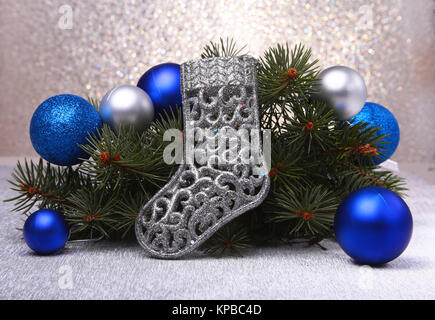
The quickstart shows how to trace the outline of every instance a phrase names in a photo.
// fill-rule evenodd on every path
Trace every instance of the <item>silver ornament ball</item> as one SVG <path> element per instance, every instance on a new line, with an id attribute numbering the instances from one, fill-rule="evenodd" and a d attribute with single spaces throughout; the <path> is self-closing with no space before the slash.
<path id="1" fill-rule="evenodd" d="M 154 117 L 154 109 L 152 101 L 146 92 L 136 86 L 128 85 L 122 85 L 114 88 L 107 92 L 101 102 L 99 112 L 103 122 L 114 128 L 133 126 L 138 131 L 142 131 L 149 127 Z"/>
<path id="2" fill-rule="evenodd" d="M 318 94 L 320 98 L 324 99 L 333 109 L 336 115 L 339 120 L 348 120 L 360 112 L 366 102 L 367 96 L 367 89 L 364 80 L 358 72 L 348 67 L 342 66 L 334 66 L 321 71 L 318 77 L 320 79 L 319 84 L 320 93 Z"/>

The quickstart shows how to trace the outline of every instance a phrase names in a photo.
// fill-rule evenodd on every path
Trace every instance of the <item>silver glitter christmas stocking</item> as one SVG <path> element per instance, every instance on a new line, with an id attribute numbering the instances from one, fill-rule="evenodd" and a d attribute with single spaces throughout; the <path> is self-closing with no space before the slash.
<path id="1" fill-rule="evenodd" d="M 246 56 L 213 58 L 187 62 L 181 65 L 181 88 L 183 100 L 183 112 L 184 124 L 182 164 L 167 185 L 160 190 L 143 208 L 136 220 L 136 235 L 139 243 L 151 256 L 162 258 L 178 258 L 192 251 L 228 222 L 245 212 L 259 205 L 267 195 L 270 183 L 267 166 L 260 137 L 259 115 L 255 74 L 257 62 L 253 57 Z"/>

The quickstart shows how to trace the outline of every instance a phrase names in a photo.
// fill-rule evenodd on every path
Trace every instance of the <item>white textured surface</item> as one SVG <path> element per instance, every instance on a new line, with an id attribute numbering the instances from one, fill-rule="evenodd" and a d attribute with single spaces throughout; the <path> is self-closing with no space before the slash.
<path id="1" fill-rule="evenodd" d="M 414 233 L 410 245 L 403 255 L 394 261 L 380 268 L 362 267 L 354 264 L 334 242 L 326 241 L 322 243 L 328 250 L 324 251 L 315 246 L 309 248 L 302 246 L 254 249 L 245 252 L 243 258 L 214 258 L 198 256 L 189 260 L 166 261 L 150 259 L 144 256 L 143 250 L 135 243 L 127 244 L 103 242 L 91 245 L 73 245 L 59 254 L 51 256 L 38 256 L 32 253 L 21 239 L 21 233 L 14 229 L 23 225 L 22 216 L 10 212 L 11 204 L 0 203 L 0 299 L 226 299 L 425 299 L 435 299 L 435 197 L 435 177 L 434 164 L 400 164 L 402 175 L 407 176 L 410 189 L 409 196 L 406 200 L 412 211 L 414 219 Z M 1 165 L 0 170 L 0 199 L 12 196 L 6 182 L 12 167 Z M 73 289 L 60 289 L 66 275 L 61 273 L 65 266 L 71 270 Z"/>

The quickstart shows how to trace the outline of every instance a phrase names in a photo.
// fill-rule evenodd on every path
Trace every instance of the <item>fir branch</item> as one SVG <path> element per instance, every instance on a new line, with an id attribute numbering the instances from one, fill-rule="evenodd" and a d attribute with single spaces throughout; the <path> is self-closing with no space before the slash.
<path id="1" fill-rule="evenodd" d="M 362 168 L 352 165 L 348 169 L 344 169 L 336 173 L 334 180 L 334 185 L 337 192 L 337 197 L 342 199 L 350 193 L 368 186 L 378 186 L 386 188 L 395 192 L 402 197 L 406 196 L 405 192 L 409 189 L 406 188 L 405 180 L 402 178 L 387 170 L 382 170 L 380 169 L 374 170 L 370 168 Z"/>
<path id="2" fill-rule="evenodd" d="M 289 237 L 310 237 L 329 236 L 332 232 L 332 228 L 334 219 L 334 215 L 338 205 L 338 201 L 334 193 L 321 185 L 311 186 L 303 186 L 297 190 L 285 185 L 274 193 L 268 200 L 266 211 L 269 215 L 268 221 L 278 223 L 286 223 Z"/>
<path id="3" fill-rule="evenodd" d="M 241 256 L 240 251 L 238 250 L 251 247 L 251 240 L 246 228 L 236 219 L 223 227 L 219 230 L 208 240 L 200 247 L 200 250 L 207 254 L 216 254 L 220 256 L 226 254 L 232 254 L 236 255 Z"/>
<path id="4" fill-rule="evenodd" d="M 264 53 L 264 57 L 260 58 L 261 64 L 257 75 L 258 85 L 258 94 L 261 107 L 261 112 L 267 122 L 272 121 L 270 113 L 272 111 L 280 113 L 277 109 L 282 108 L 282 101 L 293 102 L 299 99 L 305 99 L 315 91 L 314 86 L 316 82 L 319 69 L 317 65 L 318 61 L 317 59 L 311 62 L 311 49 L 306 49 L 303 45 L 299 44 L 290 50 L 288 44 L 284 46 L 279 44 L 275 47 L 271 47 Z"/>
<path id="5" fill-rule="evenodd" d="M 323 102 L 318 100 L 309 101 L 307 100 L 298 100 L 293 103 L 293 113 L 290 117 L 286 117 L 282 129 L 283 138 L 287 143 L 287 147 L 294 146 L 295 149 L 301 151 L 307 156 L 314 152 L 325 151 L 334 147 L 337 136 L 341 132 L 332 129 L 335 123 L 335 117 L 332 109 Z"/>
<path id="6" fill-rule="evenodd" d="M 90 104 L 91 103 L 92 106 L 98 111 L 99 111 L 100 101 L 95 98 L 88 96 L 88 100 Z"/>
<path id="7" fill-rule="evenodd" d="M 90 158 L 83 163 L 82 170 L 94 178 L 99 184 L 98 189 L 102 189 L 109 186 L 115 189 L 120 186 L 123 181 L 129 181 L 133 183 L 138 178 L 146 180 L 149 183 L 158 187 L 167 180 L 167 176 L 162 176 L 162 172 L 166 173 L 165 164 L 160 157 L 156 157 L 157 151 L 151 147 L 151 141 L 146 132 L 139 134 L 132 127 L 128 128 L 119 128 L 116 132 L 105 124 L 102 129 L 88 138 L 88 144 L 81 146 L 83 150 L 89 154 Z"/>
<path id="8" fill-rule="evenodd" d="M 66 205 L 64 213 L 66 220 L 73 226 L 77 225 L 77 228 L 72 228 L 72 234 L 84 231 L 89 231 L 91 239 L 93 237 L 92 233 L 95 229 L 102 233 L 106 238 L 110 238 L 110 233 L 117 230 L 114 227 L 118 222 L 114 214 L 114 210 L 117 204 L 117 198 L 111 190 L 102 190 L 94 187 L 94 190 L 85 189 L 81 189 L 71 194 L 68 198 L 70 204 Z"/>
<path id="9" fill-rule="evenodd" d="M 288 145 L 286 139 L 280 138 L 272 142 L 272 160 L 271 167 L 269 174 L 272 184 L 274 190 L 280 187 L 282 183 L 285 183 L 293 185 L 303 182 L 309 183 L 306 179 L 307 175 L 306 169 L 309 169 L 309 165 L 305 164 L 301 161 L 303 153 Z"/>
<path id="10" fill-rule="evenodd" d="M 12 190 L 18 192 L 18 195 L 10 199 L 3 200 L 6 202 L 14 202 L 14 207 L 13 211 L 20 211 L 26 215 L 34 206 L 50 208 L 61 210 L 68 202 L 67 198 L 70 193 L 84 185 L 85 181 L 85 177 L 76 170 L 69 167 L 54 167 L 49 163 L 45 163 L 41 158 L 36 165 L 32 160 L 29 163 L 25 158 L 23 166 L 18 160 L 16 167 L 11 175 L 14 180 L 7 180 L 12 186 Z"/>
<path id="11" fill-rule="evenodd" d="M 139 191 L 134 190 L 134 193 L 130 193 L 126 195 L 122 195 L 122 197 L 116 206 L 115 210 L 118 216 L 116 220 L 117 220 L 117 225 L 116 227 L 118 231 L 122 232 L 121 238 L 126 238 L 130 236 L 134 236 L 134 231 L 135 221 L 137 216 L 144 205 L 149 201 L 151 197 L 149 193 L 143 188 L 140 188 L 143 190 Z"/>
<path id="12" fill-rule="evenodd" d="M 183 118 L 181 110 L 177 105 L 173 109 L 172 107 L 168 113 L 165 109 L 158 119 L 154 121 L 152 125 L 148 131 L 148 135 L 150 135 L 151 142 L 157 145 L 164 143 L 164 135 L 167 130 L 173 129 L 177 129 L 181 131 L 183 130 Z"/>
<path id="13" fill-rule="evenodd" d="M 357 123 L 347 122 L 338 122 L 335 126 L 334 130 L 338 131 L 335 147 L 329 150 L 330 159 L 334 161 L 330 164 L 337 165 L 344 164 L 347 166 L 351 164 L 357 164 L 358 167 L 374 167 L 373 157 L 385 156 L 384 151 L 387 150 L 385 139 L 388 135 L 380 135 L 379 132 L 382 128 L 371 126 L 370 123 L 361 122 Z"/>
<path id="14" fill-rule="evenodd" d="M 210 43 L 205 46 L 201 55 L 201 59 L 207 58 L 220 57 L 235 56 L 242 55 L 244 50 L 246 49 L 246 45 L 238 49 L 236 43 L 233 39 L 226 38 L 226 40 L 220 37 L 220 42 L 214 42 L 210 41 Z"/>

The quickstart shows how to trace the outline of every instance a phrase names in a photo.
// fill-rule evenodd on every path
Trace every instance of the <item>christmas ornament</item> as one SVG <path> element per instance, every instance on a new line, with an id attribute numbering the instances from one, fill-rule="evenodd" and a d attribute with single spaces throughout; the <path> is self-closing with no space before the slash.
<path id="1" fill-rule="evenodd" d="M 98 128 L 101 128 L 102 124 L 99 114 L 91 104 L 83 98 L 74 95 L 64 94 L 52 97 L 43 102 L 36 110 L 33 115 L 30 126 L 30 137 L 34 148 L 39 155 L 50 163 L 66 166 L 78 164 L 82 161 L 78 158 L 87 158 L 90 156 L 79 147 L 79 143 L 83 145 L 87 143 L 88 134 L 95 133 Z"/>
<path id="2" fill-rule="evenodd" d="M 387 189 L 379 187 L 366 187 L 349 194 L 343 201 L 337 211 L 334 224 L 337 241 L 345 252 L 359 263 L 373 265 L 386 263 L 398 257 L 406 248 L 411 238 L 413 225 L 411 213 L 405 202 L 395 193 Z"/>
<path id="3" fill-rule="evenodd" d="M 191 158 L 193 151 L 185 148 L 183 163 L 167 185 L 160 190 L 142 209 L 136 220 L 136 235 L 139 243 L 151 256 L 162 258 L 176 258 L 186 254 L 195 249 L 224 225 L 236 217 L 260 204 L 266 197 L 269 189 L 270 181 L 263 154 L 260 142 L 253 147 L 258 153 L 258 165 L 252 161 L 243 161 L 246 149 L 241 147 L 241 139 L 237 139 L 235 161 L 226 161 L 226 152 L 213 153 L 207 144 L 196 145 L 194 153 L 206 156 L 203 166 L 193 162 Z M 256 88 L 256 60 L 249 56 L 212 58 L 184 63 L 181 67 L 181 74 L 183 101 L 184 132 L 186 146 L 193 146 L 194 136 L 193 132 L 207 130 L 207 134 L 219 138 L 219 129 L 230 128 L 237 130 L 242 127 L 249 133 L 259 132 L 260 124 Z"/>
<path id="4" fill-rule="evenodd" d="M 153 118 L 158 119 L 164 115 L 164 110 L 170 114 L 170 108 L 176 106 L 181 107 L 182 101 L 180 86 L 180 65 L 173 63 L 165 63 L 153 67 L 146 72 L 140 79 L 137 86 L 147 92 L 153 102 L 155 114 Z"/>
<path id="5" fill-rule="evenodd" d="M 99 110 L 102 120 L 113 128 L 116 128 L 120 126 L 133 126 L 138 131 L 142 131 L 149 127 L 154 117 L 154 111 L 153 104 L 148 94 L 138 87 L 129 85 L 122 85 L 111 89 L 102 99 Z"/>
<path id="6" fill-rule="evenodd" d="M 363 79 L 358 72 L 350 68 L 343 66 L 334 66 L 324 70 L 318 75 L 319 81 L 318 88 L 320 91 L 317 96 L 327 101 L 327 102 L 333 109 L 337 118 L 340 120 L 348 120 L 359 112 L 363 107 L 367 97 L 367 91 L 365 83 Z"/>
<path id="7" fill-rule="evenodd" d="M 379 157 L 373 157 L 374 164 L 379 164 L 391 157 L 395 151 L 399 143 L 400 137 L 400 131 L 398 123 L 393 114 L 386 108 L 378 104 L 370 102 L 367 102 L 359 113 L 350 120 L 354 123 L 363 122 L 370 123 L 372 127 L 378 127 L 382 128 L 376 133 L 376 136 L 383 135 L 388 135 L 383 139 L 381 140 L 380 144 L 388 150 L 383 150 Z"/>
<path id="8" fill-rule="evenodd" d="M 63 248 L 69 236 L 69 228 L 67 223 L 62 215 L 56 211 L 49 209 L 42 209 L 35 212 L 28 217 L 24 225 L 23 231 L 24 239 L 27 244 L 31 249 L 40 254 L 48 254 L 53 253 Z"/>

